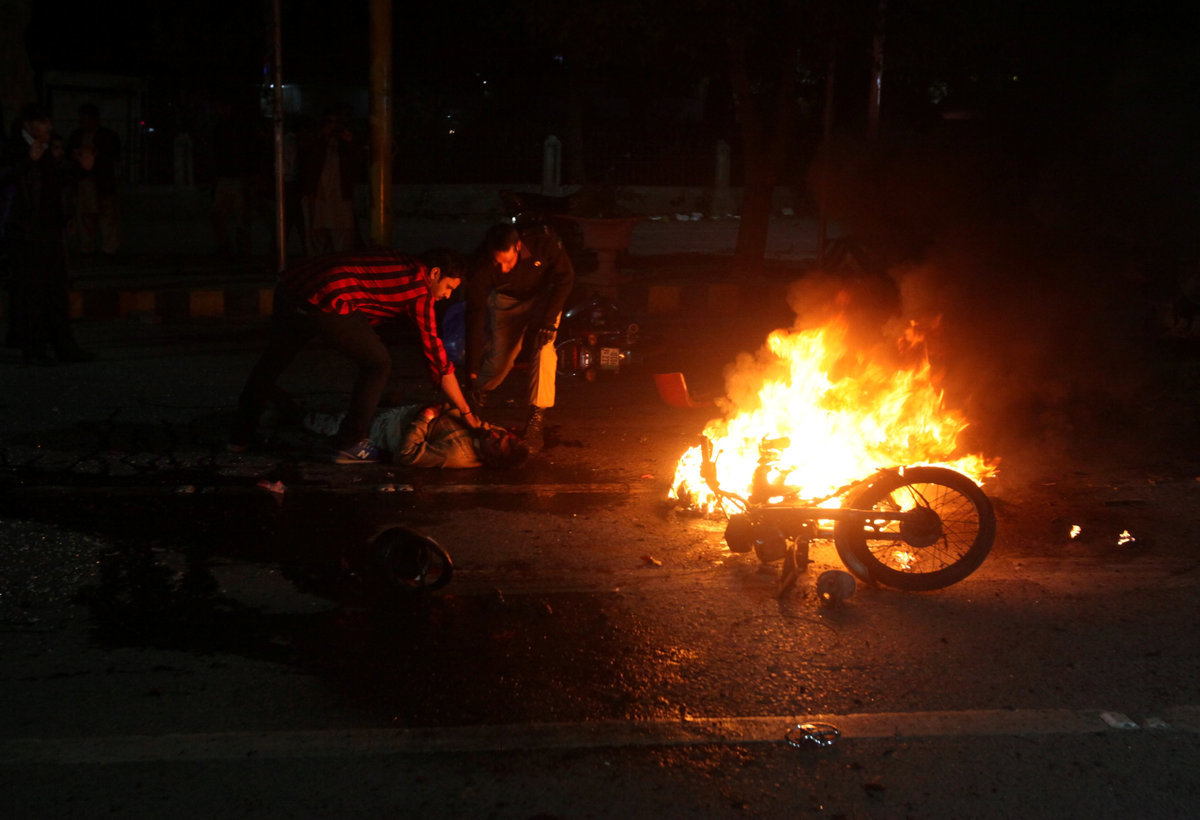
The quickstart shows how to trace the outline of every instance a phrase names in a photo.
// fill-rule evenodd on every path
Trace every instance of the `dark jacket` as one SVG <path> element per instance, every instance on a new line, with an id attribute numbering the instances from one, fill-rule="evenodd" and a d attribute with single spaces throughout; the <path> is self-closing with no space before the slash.
<path id="1" fill-rule="evenodd" d="M 572 263 L 559 238 L 549 227 L 533 226 L 520 231 L 522 247 L 517 264 L 509 273 L 505 274 L 488 254 L 477 253 L 473 260 L 465 288 L 467 301 L 467 342 L 468 372 L 477 373 L 482 359 L 487 320 L 489 295 L 494 292 L 523 301 L 545 298 L 545 308 L 539 320 L 551 324 L 562 311 L 574 285 L 574 271 Z"/>
<path id="2" fill-rule="evenodd" d="M 6 141 L 0 163 L 0 200 L 7 199 L 7 215 L 4 226 L 4 235 L 12 240 L 52 240 L 60 238 L 67 222 L 64 198 L 64 187 L 71 178 L 72 167 L 54 158 L 48 149 L 35 164 L 29 157 L 29 146 L 19 130 Z"/>
<path id="3" fill-rule="evenodd" d="M 93 133 L 91 142 L 95 157 L 95 162 L 90 172 L 81 174 L 81 178 L 93 180 L 96 186 L 96 193 L 104 197 L 117 194 L 117 170 L 121 154 L 120 139 L 117 133 L 111 129 L 101 126 Z M 69 157 L 85 143 L 85 133 L 82 128 L 77 128 L 71 134 L 66 145 L 66 152 Z"/>
<path id="4" fill-rule="evenodd" d="M 325 161 L 329 139 L 318 133 L 298 146 L 297 161 L 297 179 L 301 192 L 305 196 L 314 196 L 317 192 Z M 358 141 L 354 139 L 343 139 L 334 137 L 338 157 L 340 190 L 343 199 L 353 201 L 355 186 L 364 180 L 366 163 L 363 150 Z"/>

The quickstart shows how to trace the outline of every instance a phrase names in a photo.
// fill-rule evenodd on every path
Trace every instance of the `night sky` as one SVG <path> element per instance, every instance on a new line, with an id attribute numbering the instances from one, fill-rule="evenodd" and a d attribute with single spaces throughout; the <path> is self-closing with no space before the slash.
<path id="1" fill-rule="evenodd" d="M 893 0 L 888 6 L 885 101 L 901 102 L 925 94 L 932 83 L 944 83 L 952 94 L 972 104 L 1013 91 L 1001 78 L 1020 77 L 1020 95 L 1093 95 L 1112 84 L 1148 72 L 1177 87 L 1163 92 L 1195 94 L 1197 13 L 1179 4 L 1053 2 L 985 0 Z M 577 21 L 561 11 L 564 5 L 543 0 L 510 0 L 486 4 L 455 2 L 405 4 L 394 12 L 397 81 L 444 87 L 484 73 L 499 82 L 553 72 L 564 54 L 573 68 L 587 62 L 603 75 L 634 69 L 643 84 L 670 83 L 680 74 L 722 71 L 721 60 L 703 58 L 714 47 L 713 29 L 682 10 L 719 8 L 720 3 L 666 1 L 633 4 L 618 0 L 578 5 Z M 65 0 L 52 4 L 35 4 L 28 42 L 32 61 L 37 69 L 81 68 L 167 77 L 187 83 L 242 79 L 260 70 L 266 53 L 269 5 L 237 0 L 173 3 L 145 0 L 108 4 Z M 368 1 L 331 4 L 316 0 L 283 0 L 285 82 L 364 82 L 368 67 Z M 795 4 L 766 1 L 735 5 L 768 8 L 757 22 L 755 47 L 793 40 L 812 69 L 823 69 L 829 25 L 822 32 L 820 11 L 802 13 L 799 27 L 770 24 L 787 18 L 770 10 Z M 870 2 L 851 0 L 834 6 L 868 9 L 839 22 L 843 70 L 854 73 L 868 61 Z M 633 8 L 629 24 L 603 25 Z"/>

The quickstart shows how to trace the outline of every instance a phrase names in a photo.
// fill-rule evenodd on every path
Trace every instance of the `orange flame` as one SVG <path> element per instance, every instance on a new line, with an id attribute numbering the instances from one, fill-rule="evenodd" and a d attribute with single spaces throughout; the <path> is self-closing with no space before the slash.
<path id="1" fill-rule="evenodd" d="M 943 392 L 936 387 L 920 327 L 910 323 L 897 342 L 901 366 L 884 365 L 847 349 L 848 325 L 841 315 L 822 327 L 799 331 L 778 330 L 770 334 L 764 348 L 754 360 L 744 354 L 728 376 L 724 418 L 711 420 L 703 433 L 711 441 L 720 489 L 748 497 L 763 440 L 787 438 L 772 465 L 771 480 L 808 501 L 834 504 L 836 491 L 885 467 L 923 464 L 947 466 L 980 481 L 995 473 L 998 462 L 958 453 L 958 437 L 968 425 L 962 415 L 943 407 Z M 701 477 L 702 454 L 698 445 L 685 453 L 677 465 L 671 497 L 699 510 L 712 511 L 717 500 Z"/>

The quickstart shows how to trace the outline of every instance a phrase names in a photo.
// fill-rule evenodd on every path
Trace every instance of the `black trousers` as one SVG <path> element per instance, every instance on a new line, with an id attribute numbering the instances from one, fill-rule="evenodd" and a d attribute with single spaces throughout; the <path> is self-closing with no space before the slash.
<path id="1" fill-rule="evenodd" d="M 366 317 L 360 314 L 337 315 L 307 309 L 288 292 L 277 288 L 268 346 L 252 370 L 240 395 L 231 438 L 234 443 L 249 444 L 262 413 L 271 398 L 279 393 L 278 379 L 305 346 L 314 338 L 318 338 L 354 362 L 357 372 L 350 399 L 350 405 L 334 441 L 337 446 L 349 446 L 368 436 L 369 428 L 391 373 L 391 357 L 386 346 Z"/>
<path id="2" fill-rule="evenodd" d="M 61 239 L 28 239 L 12 237 L 9 243 L 9 263 L 10 319 L 7 340 L 9 346 L 20 347 L 25 359 L 46 357 L 49 345 L 59 357 L 69 357 L 80 352 L 71 326 L 68 290 L 68 277 L 65 247 Z"/>

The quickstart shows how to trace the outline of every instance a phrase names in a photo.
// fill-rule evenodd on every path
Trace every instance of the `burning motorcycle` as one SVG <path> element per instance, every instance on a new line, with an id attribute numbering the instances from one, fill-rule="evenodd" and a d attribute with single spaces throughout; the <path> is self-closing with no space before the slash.
<path id="1" fill-rule="evenodd" d="M 996 535 L 996 520 L 991 501 L 970 477 L 951 469 L 933 466 L 898 467 L 881 470 L 869 478 L 838 489 L 825 498 L 803 500 L 783 484 L 783 476 L 772 481 L 778 450 L 791 444 L 786 439 L 764 440 L 759 444 L 759 458 L 748 498 L 720 489 L 710 439 L 701 437 L 701 477 L 715 495 L 722 509 L 733 506 L 724 535 L 729 550 L 740 553 L 754 551 L 763 563 L 784 560 L 779 595 L 791 588 L 807 565 L 809 542 L 817 539 L 832 540 L 840 558 L 850 572 L 863 581 L 910 591 L 937 590 L 961 581 L 977 569 L 989 553 Z M 841 497 L 841 507 L 820 506 Z"/>

